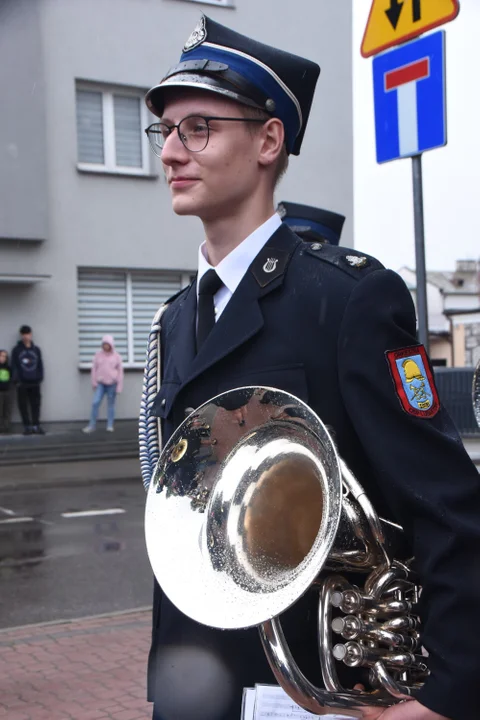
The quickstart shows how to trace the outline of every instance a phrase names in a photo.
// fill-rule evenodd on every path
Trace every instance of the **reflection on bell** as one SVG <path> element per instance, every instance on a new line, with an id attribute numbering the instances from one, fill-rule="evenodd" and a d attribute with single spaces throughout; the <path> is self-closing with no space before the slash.
<path id="1" fill-rule="evenodd" d="M 306 558 L 312 547 L 321 525 L 323 510 L 323 492 L 315 466 L 305 457 L 296 457 L 292 459 L 283 459 L 262 473 L 256 485 L 245 514 L 244 527 L 244 542 L 251 564 L 258 573 L 267 572 L 270 577 L 278 572 L 295 569 Z"/>
<path id="2" fill-rule="evenodd" d="M 180 439 L 177 443 L 172 450 L 170 458 L 171 458 L 171 461 L 175 463 L 182 459 L 187 451 L 188 445 L 188 441 L 184 439 Z"/>

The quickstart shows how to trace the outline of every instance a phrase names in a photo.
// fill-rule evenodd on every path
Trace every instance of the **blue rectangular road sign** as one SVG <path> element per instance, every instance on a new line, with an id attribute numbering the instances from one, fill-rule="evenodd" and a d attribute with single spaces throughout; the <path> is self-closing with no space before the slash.
<path id="1" fill-rule="evenodd" d="M 446 117 L 445 42 L 445 31 L 440 31 L 420 38 L 376 57 L 373 62 L 374 97 L 377 163 L 381 163 L 416 155 L 447 144 Z"/>

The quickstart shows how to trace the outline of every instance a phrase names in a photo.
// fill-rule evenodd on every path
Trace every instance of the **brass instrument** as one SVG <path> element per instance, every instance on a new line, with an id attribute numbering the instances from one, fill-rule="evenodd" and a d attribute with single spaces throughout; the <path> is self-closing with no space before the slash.
<path id="1" fill-rule="evenodd" d="M 473 408 L 476 421 L 480 428 L 480 359 L 474 372 L 472 387 L 472 394 Z"/>
<path id="2" fill-rule="evenodd" d="M 307 405 L 294 396 L 274 388 L 248 387 L 225 392 L 196 409 L 177 429 L 163 449 L 148 490 L 145 527 L 148 554 L 156 578 L 169 599 L 188 617 L 213 628 L 236 629 L 258 626 L 263 647 L 277 681 L 297 704 L 319 716 L 340 708 L 345 715 L 360 716 L 360 707 L 372 705 L 387 706 L 410 698 L 413 690 L 420 688 L 428 674 L 425 657 L 421 654 L 416 610 L 419 592 L 408 559 L 394 559 L 395 548 L 400 546 L 403 533 L 399 526 L 379 518 L 360 484 L 339 457 L 326 426 Z M 318 641 L 324 689 L 314 686 L 301 672 L 289 650 L 278 616 L 292 605 L 307 591 L 318 593 Z M 339 664 L 367 669 L 370 688 L 364 691 L 342 688 L 337 671 Z M 344 574 L 359 580 L 353 584 Z"/>

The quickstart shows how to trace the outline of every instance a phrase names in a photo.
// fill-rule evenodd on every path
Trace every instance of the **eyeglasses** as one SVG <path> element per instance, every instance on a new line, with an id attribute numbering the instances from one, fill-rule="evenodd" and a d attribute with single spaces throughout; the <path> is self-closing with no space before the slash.
<path id="1" fill-rule="evenodd" d="M 269 119 L 249 118 L 243 118 L 204 116 L 191 115 L 183 119 L 176 125 L 168 125 L 164 123 L 154 123 L 144 130 L 149 140 L 151 148 L 156 155 L 160 157 L 166 141 L 175 128 L 181 141 L 185 148 L 191 152 L 199 152 L 205 149 L 209 140 L 210 130 L 209 121 L 225 121 L 265 123 Z"/>

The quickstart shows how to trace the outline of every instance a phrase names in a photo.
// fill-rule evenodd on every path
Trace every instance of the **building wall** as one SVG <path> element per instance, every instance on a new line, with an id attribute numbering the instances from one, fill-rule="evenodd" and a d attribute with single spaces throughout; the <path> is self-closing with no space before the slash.
<path id="1" fill-rule="evenodd" d="M 449 339 L 430 336 L 429 349 L 429 355 L 432 361 L 439 360 L 446 360 L 446 366 L 449 367 L 452 365 L 452 352 L 451 343 Z"/>
<path id="2" fill-rule="evenodd" d="M 0 272 L 7 272 L 9 249 L 21 240 L 41 240 L 47 236 L 46 185 L 47 171 L 46 124 L 45 111 L 45 78 L 39 3 L 26 0 L 4 0 L 0 4 L 0 96 L 1 100 L 0 127 Z"/>
<path id="3" fill-rule="evenodd" d="M 463 367 L 466 365 L 465 358 L 465 326 L 462 324 L 458 325 L 454 325 L 453 330 L 453 349 L 454 367 Z"/>
<path id="4" fill-rule="evenodd" d="M 445 310 L 459 310 L 464 309 L 469 310 L 479 306 L 479 295 L 476 293 L 460 293 L 456 292 L 454 293 L 445 293 L 445 300 L 444 304 Z"/>
<path id="5" fill-rule="evenodd" d="M 169 192 L 162 175 L 160 163 L 152 154 L 149 177 L 140 178 L 80 172 L 77 167 L 75 84 L 76 79 L 148 90 L 178 58 L 182 47 L 202 11 L 222 23 L 264 41 L 318 61 L 323 70 L 300 158 L 291 159 L 290 168 L 279 189 L 278 198 L 324 206 L 348 216 L 342 242 L 352 245 L 353 173 L 351 2 L 333 3 L 329 0 L 306 0 L 302 13 L 289 0 L 263 0 L 260 13 L 257 0 L 236 0 L 236 8 L 224 8 L 178 0 L 38 0 L 34 3 L 22 0 L 20 17 L 11 26 L 13 38 L 7 51 L 10 68 L 15 63 L 9 123 L 18 115 L 27 117 L 27 100 L 17 87 L 33 87 L 25 82 L 35 65 L 39 74 L 34 97 L 41 112 L 40 132 L 34 134 L 39 155 L 34 166 L 34 184 L 38 191 L 38 210 L 22 201 L 23 216 L 10 234 L 43 233 L 47 238 L 40 248 L 7 247 L 9 272 L 40 273 L 51 277 L 38 285 L 0 286 L 0 299 L 11 307 L 8 317 L 0 315 L 0 344 L 13 345 L 19 325 L 26 322 L 33 326 L 34 337 L 44 352 L 46 369 L 43 412 L 44 420 L 72 420 L 88 418 L 91 396 L 88 372 L 78 367 L 77 268 L 164 269 L 195 271 L 198 244 L 202 241 L 202 227 L 196 218 L 177 218 L 171 210 Z M 136 417 L 143 375 L 139 369 L 127 371 L 124 394 L 118 400 L 118 417 Z M 22 182 L 30 179 L 30 160 L 15 167 Z M 27 29 L 35 37 L 32 49 L 25 53 L 23 46 L 28 40 Z M 3 165 L 0 169 L 0 187 L 7 182 Z"/>
<path id="6" fill-rule="evenodd" d="M 466 365 L 476 367 L 476 366 L 480 360 L 480 322 L 473 322 L 465 326 L 465 353 Z"/>
<path id="7" fill-rule="evenodd" d="M 480 359 L 480 311 L 460 314 L 451 316 L 453 331 L 454 357 L 456 359 L 455 366 L 475 367 Z"/>

